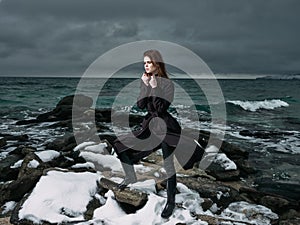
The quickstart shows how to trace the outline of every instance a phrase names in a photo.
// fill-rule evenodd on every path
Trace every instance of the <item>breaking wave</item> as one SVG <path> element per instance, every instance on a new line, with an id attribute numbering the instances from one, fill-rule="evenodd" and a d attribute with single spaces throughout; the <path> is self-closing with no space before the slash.
<path id="1" fill-rule="evenodd" d="M 227 103 L 230 103 L 239 106 L 244 110 L 254 112 L 260 109 L 272 110 L 273 109 L 283 107 L 288 107 L 289 105 L 288 103 L 279 99 L 272 99 L 272 100 L 254 101 L 248 101 L 232 100 L 228 100 Z"/>

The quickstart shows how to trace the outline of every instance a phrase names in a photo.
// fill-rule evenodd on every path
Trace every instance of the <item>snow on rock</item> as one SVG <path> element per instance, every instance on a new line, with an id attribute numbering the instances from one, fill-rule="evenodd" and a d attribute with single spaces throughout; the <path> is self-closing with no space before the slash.
<path id="1" fill-rule="evenodd" d="M 85 151 L 81 151 L 80 156 L 84 158 L 86 161 L 96 163 L 106 168 L 110 168 L 111 170 L 115 172 L 120 171 L 118 172 L 123 171 L 122 166 L 119 159 L 116 157 L 112 155 L 106 155 L 90 152 Z"/>
<path id="2" fill-rule="evenodd" d="M 2 212 L 0 213 L 3 215 L 7 213 L 8 213 L 8 212 L 13 210 L 17 203 L 14 201 L 8 201 L 10 202 L 6 202 L 1 208 L 3 208 Z"/>
<path id="3" fill-rule="evenodd" d="M 99 175 L 95 173 L 85 172 L 80 173 L 55 171 L 50 171 L 44 176 L 42 176 L 33 191 L 23 205 L 19 213 L 19 218 L 29 220 L 35 223 L 39 223 L 43 221 L 47 221 L 51 223 L 59 223 L 63 221 L 78 221 L 83 220 L 83 215 L 86 210 L 86 206 L 95 194 L 97 187 L 96 181 L 99 180 Z"/>
<path id="4" fill-rule="evenodd" d="M 10 168 L 15 169 L 16 168 L 20 168 L 22 164 L 23 160 L 22 158 L 22 160 L 18 160 L 14 165 L 10 166 Z"/>
<path id="5" fill-rule="evenodd" d="M 250 224 L 261 225 L 267 225 L 271 224 L 271 220 L 278 219 L 278 215 L 272 212 L 270 209 L 263 206 L 262 205 L 258 205 L 252 204 L 242 201 L 243 202 L 238 202 L 232 203 L 222 212 L 221 217 L 237 220 L 252 223 Z"/>
<path id="6" fill-rule="evenodd" d="M 90 162 L 85 162 L 87 163 L 78 163 L 72 166 L 71 168 L 77 169 L 80 168 L 90 168 L 95 169 L 95 165 L 94 164 Z"/>
<path id="7" fill-rule="evenodd" d="M 156 193 L 156 184 L 154 179 L 151 179 L 147 180 L 139 182 L 134 183 L 129 185 L 130 188 L 142 191 L 142 192 L 151 193 Z"/>
<path id="8" fill-rule="evenodd" d="M 135 171 L 143 174 L 144 173 L 150 172 L 153 168 L 149 167 L 139 164 L 138 165 L 134 165 L 134 167 Z"/>
<path id="9" fill-rule="evenodd" d="M 236 170 L 237 168 L 236 164 L 225 155 L 227 154 L 222 153 L 218 153 L 215 157 L 214 162 L 220 165 L 226 170 Z"/>
<path id="10" fill-rule="evenodd" d="M 60 153 L 58 151 L 52 150 L 44 150 L 46 151 L 36 152 L 36 155 L 44 162 L 48 162 L 60 156 Z"/>
<path id="11" fill-rule="evenodd" d="M 167 220 L 163 219 L 160 215 L 163 208 L 166 202 L 166 199 L 152 193 L 149 194 L 147 204 L 143 208 L 132 214 L 127 214 L 122 210 L 114 199 L 113 191 L 109 191 L 107 194 L 107 201 L 105 205 L 97 209 L 94 213 L 93 224 L 97 224 L 97 222 L 104 221 L 108 225 L 116 225 L 120 224 L 125 225 L 130 225 L 134 224 L 139 225 L 154 225 L 152 224 L 161 225 L 173 225 L 179 223 L 185 223 L 194 224 L 190 222 L 196 222 L 195 218 L 191 216 L 188 210 L 179 208 L 176 208 L 172 216 Z M 86 224 L 86 225 L 91 223 L 81 223 L 81 225 Z"/>
<path id="12" fill-rule="evenodd" d="M 60 156 L 60 153 L 54 150 L 44 150 L 46 151 L 36 152 L 34 153 L 44 162 L 48 162 Z M 28 167 L 32 168 L 36 168 L 40 165 L 39 164 L 36 160 L 31 160 L 28 166 Z M 12 164 L 11 168 L 20 168 L 22 164 L 23 160 L 23 159 L 18 161 L 13 165 Z"/>
<path id="13" fill-rule="evenodd" d="M 98 153 L 99 154 L 104 153 L 107 146 L 107 143 L 100 143 L 96 145 L 91 145 L 84 148 L 84 151 L 89 151 L 94 153 Z"/>
<path id="14" fill-rule="evenodd" d="M 263 206 L 251 204 L 246 202 L 238 202 L 232 203 L 219 215 L 215 215 L 213 210 L 209 210 L 203 211 L 201 204 L 205 200 L 195 191 L 190 189 L 182 183 L 177 183 L 176 206 L 174 211 L 169 219 L 165 219 L 161 218 L 161 213 L 166 203 L 166 191 L 163 190 L 156 194 L 155 183 L 153 179 L 147 180 L 130 185 L 130 188 L 140 189 L 139 190 L 148 194 L 148 200 L 144 207 L 131 214 L 126 214 L 119 205 L 115 198 L 113 191 L 109 190 L 103 197 L 96 192 L 97 188 L 97 181 L 101 178 L 99 174 L 87 172 L 80 173 L 56 171 L 50 171 L 44 176 L 42 176 L 33 191 L 23 205 L 19 212 L 19 218 L 29 220 L 38 223 L 45 221 L 52 223 L 74 222 L 79 225 L 103 224 L 110 225 L 130 225 L 134 224 L 139 225 L 172 225 L 176 224 L 203 225 L 208 225 L 208 223 L 199 219 L 194 215 L 208 215 L 215 218 L 226 219 L 221 224 L 232 225 L 243 224 L 245 222 L 256 225 L 270 225 L 272 220 L 276 219 L 279 217 L 269 209 Z M 101 206 L 94 211 L 92 219 L 84 222 L 83 216 L 88 202 L 94 197 L 102 203 Z"/>
<path id="15" fill-rule="evenodd" d="M 36 168 L 41 164 L 36 160 L 31 160 L 28 165 L 29 168 Z"/>
<path id="16" fill-rule="evenodd" d="M 205 149 L 206 154 L 204 157 L 205 161 L 208 162 L 213 162 L 220 165 L 222 167 L 226 170 L 236 170 L 237 168 L 236 164 L 231 160 L 227 157 L 225 153 L 219 153 L 219 148 L 213 145 L 212 145 Z"/>
<path id="17" fill-rule="evenodd" d="M 88 146 L 93 145 L 96 143 L 92 141 L 89 142 L 84 142 L 78 145 L 73 149 L 74 151 L 81 150 Z"/>

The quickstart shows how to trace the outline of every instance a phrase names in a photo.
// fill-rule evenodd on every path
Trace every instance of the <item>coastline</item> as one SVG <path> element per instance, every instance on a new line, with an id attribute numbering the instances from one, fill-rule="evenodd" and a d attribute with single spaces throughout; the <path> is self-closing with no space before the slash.
<path id="1" fill-rule="evenodd" d="M 215 180 L 221 182 L 215 187 L 231 187 L 234 192 L 239 192 L 238 196 L 247 196 L 244 200 L 248 199 L 251 202 L 264 203 L 279 213 L 290 204 L 290 208 L 297 207 L 296 203 L 291 200 L 287 200 L 285 196 L 276 195 L 266 192 L 262 192 L 243 182 L 245 175 L 249 176 L 251 174 L 255 175 L 255 169 L 250 167 L 247 163 L 248 154 L 244 150 L 235 147 L 228 143 L 227 143 L 222 150 L 227 156 L 230 159 L 238 166 L 239 170 L 231 170 L 227 171 L 223 169 L 221 164 L 212 168 L 201 175 L 198 170 L 193 170 L 192 177 L 190 173 L 189 175 L 192 180 L 183 183 L 192 189 L 198 189 L 202 196 L 206 192 L 198 186 L 193 186 L 193 176 L 200 176 L 214 178 L 211 180 L 214 184 Z M 22 152 L 24 159 L 28 158 L 27 161 L 28 162 L 35 158 L 40 163 L 41 167 L 36 174 L 37 178 L 41 177 L 50 162 L 51 167 L 55 166 L 65 168 L 71 171 L 70 165 L 80 161 L 83 164 L 82 158 L 77 158 L 78 156 L 74 156 L 74 149 L 78 144 L 69 134 L 48 143 L 46 149 L 51 149 L 63 153 L 63 155 L 73 158 L 73 163 L 69 162 L 64 162 L 53 158 L 53 159 L 45 164 L 41 158 L 43 156 L 37 156 L 35 148 L 28 148 L 21 147 L 18 151 L 14 151 L 14 154 L 19 154 Z M 66 110 L 57 110 L 60 106 L 68 104 L 72 105 L 73 101 L 72 96 L 67 96 L 61 100 L 53 110 L 40 115 L 35 119 L 20 121 L 15 125 L 20 126 L 29 126 L 47 121 L 52 123 L 49 128 L 52 127 L 64 127 L 64 129 L 71 131 L 72 129 L 72 121 L 69 120 L 72 113 L 68 107 L 64 107 Z M 100 140 L 109 139 L 110 135 L 105 135 L 105 132 L 110 128 L 103 126 L 102 122 L 108 122 L 111 118 L 107 116 L 111 113 L 109 109 L 97 109 L 95 113 L 100 126 L 96 129 L 100 132 Z M 81 121 L 87 121 L 92 112 L 89 108 L 92 101 L 85 99 L 84 104 L 85 118 L 81 118 Z M 28 137 L 20 136 L 13 137 L 28 146 Z M 93 135 L 87 133 L 82 141 L 89 141 L 93 140 Z M 277 204 L 284 204 L 279 208 L 273 208 L 271 202 L 276 200 L 277 198 Z M 140 121 L 138 116 L 135 116 L 132 122 L 138 124 Z M 18 173 L 27 168 L 25 164 L 22 168 L 16 168 Z M 91 168 L 82 168 L 78 171 L 91 171 Z M 287 218 L 291 219 L 285 211 L 283 218 L 286 220 Z M 207 138 L 207 133 L 203 132 L 201 137 L 205 139 Z M 102 167 L 104 166 L 99 165 L 100 170 L 108 170 Z M 40 179 L 36 179 L 33 184 L 35 184 Z M 221 203 L 216 198 L 214 201 Z M 260 196 L 259 200 L 254 196 Z M 234 197 L 231 201 L 237 201 Z M 280 200 L 278 203 L 278 199 L 285 199 L 284 201 Z M 13 138 L 7 136 L 6 139 Z M 210 198 L 216 194 L 211 194 Z M 30 177 L 34 177 L 33 173 Z M 264 198 L 264 202 L 260 200 Z M 3 220 L 7 222 L 7 218 Z M 216 193 L 218 192 L 216 188 Z"/>

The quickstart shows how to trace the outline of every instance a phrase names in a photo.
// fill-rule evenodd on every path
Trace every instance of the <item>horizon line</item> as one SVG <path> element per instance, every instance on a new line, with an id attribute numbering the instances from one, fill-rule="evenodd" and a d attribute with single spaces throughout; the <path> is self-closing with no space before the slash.
<path id="1" fill-rule="evenodd" d="M 205 75 L 199 75 L 199 79 L 254 79 L 268 77 L 272 77 L 281 76 L 279 77 L 296 76 L 300 74 L 258 74 L 238 73 L 215 73 L 213 77 Z M 28 78 L 81 78 L 84 76 L 82 75 L 1 75 L 0 73 L 0 77 L 4 78 L 15 78 L 19 77 Z M 112 77 L 107 77 L 109 76 L 99 74 L 99 76 L 86 76 L 85 78 L 116 78 L 120 79 L 121 78 L 131 79 L 138 78 L 137 76 L 125 74 L 121 75 L 116 75 Z M 170 76 L 171 79 L 196 79 L 191 77 L 190 77 L 186 74 L 171 73 Z"/>

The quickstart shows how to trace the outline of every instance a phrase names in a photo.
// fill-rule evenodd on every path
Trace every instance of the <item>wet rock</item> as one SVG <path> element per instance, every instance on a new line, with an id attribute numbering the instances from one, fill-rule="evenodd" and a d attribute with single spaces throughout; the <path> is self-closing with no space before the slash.
<path id="1" fill-rule="evenodd" d="M 32 170 L 39 170 L 39 168 L 45 169 L 44 168 L 43 161 L 34 153 L 31 152 L 27 154 L 23 160 L 23 162 L 22 162 L 18 176 L 18 179 L 29 175 L 34 171 Z M 32 161 L 36 161 L 37 163 L 37 168 L 33 168 L 30 164 Z"/>
<path id="2" fill-rule="evenodd" d="M 219 182 L 199 177 L 196 178 L 192 177 L 179 177 L 178 176 L 177 181 L 182 183 L 187 186 L 187 187 L 196 191 L 200 194 L 201 197 L 210 199 L 217 204 L 220 209 L 226 208 L 232 202 L 241 200 L 240 195 L 239 197 L 239 192 L 231 187 L 225 185 Z"/>
<path id="3" fill-rule="evenodd" d="M 210 225 L 231 224 L 248 225 L 253 225 L 253 223 L 250 223 L 237 220 L 222 218 L 220 218 L 208 215 L 196 215 L 199 220 L 207 222 Z"/>
<path id="4" fill-rule="evenodd" d="M 19 141 L 21 142 L 28 141 L 28 137 L 29 138 L 27 134 L 20 135 L 4 134 L 0 134 L 0 136 L 4 137 L 7 141 Z"/>
<path id="5" fill-rule="evenodd" d="M 103 206 L 99 203 L 101 202 L 96 198 L 95 197 L 88 203 L 86 212 L 84 214 L 84 219 L 87 220 L 91 220 L 93 217 L 94 211 L 101 206 Z"/>
<path id="6" fill-rule="evenodd" d="M 42 174 L 44 167 L 43 163 L 37 155 L 33 153 L 28 153 L 23 160 L 21 167 L 19 168 L 19 172 L 17 177 L 16 180 L 14 180 L 10 182 L 4 183 L 0 188 L 0 205 L 1 205 L 8 201 L 20 201 L 26 193 L 27 193 L 32 190 Z M 36 160 L 39 164 L 37 168 L 33 168 L 29 165 L 31 161 Z"/>
<path id="7" fill-rule="evenodd" d="M 241 158 L 246 159 L 248 158 L 249 154 L 247 151 L 237 146 L 225 141 L 222 142 L 221 151 L 224 153 L 232 160 L 234 160 L 234 161 Z"/>
<path id="8" fill-rule="evenodd" d="M 68 151 L 70 152 L 65 152 L 61 153 L 61 155 L 53 160 L 47 163 L 50 167 L 63 168 L 69 169 L 69 168 L 78 163 L 86 163 L 86 160 L 83 158 L 79 156 L 80 152 L 81 151 Z"/>
<path id="9" fill-rule="evenodd" d="M 114 114 L 114 111 L 109 108 L 105 109 L 96 109 L 95 112 L 95 120 L 98 122 L 111 122 L 111 116 L 113 112 Z"/>
<path id="10" fill-rule="evenodd" d="M 26 195 L 19 201 L 12 211 L 10 219 L 10 223 L 16 225 L 34 225 L 34 222 L 28 220 L 22 219 L 19 218 L 19 211 L 21 210 L 22 206 L 25 202 L 27 199 L 29 195 Z M 47 223 L 42 223 L 46 225 Z M 49 225 L 49 222 L 48 224 Z"/>
<path id="11" fill-rule="evenodd" d="M 299 210 L 297 211 L 293 209 L 292 209 L 288 211 L 282 215 L 281 216 L 280 220 L 279 225 L 299 225 L 300 223 L 300 212 Z"/>
<path id="12" fill-rule="evenodd" d="M 237 167 L 237 171 L 226 171 L 218 166 L 213 164 L 209 170 L 208 168 L 208 173 L 216 177 L 217 179 L 225 181 L 226 180 L 237 180 L 242 176 L 246 177 L 251 174 L 258 172 L 250 166 L 247 160 L 249 155 L 249 152 L 237 146 L 226 141 L 221 141 L 218 136 L 209 132 L 205 131 L 199 131 L 185 127 L 184 132 L 187 134 L 193 136 L 199 135 L 198 142 L 205 148 L 208 143 L 209 138 L 210 140 L 210 144 L 216 143 L 216 146 L 221 143 L 220 149 L 220 153 L 224 153 L 227 157 L 235 163 Z"/>
<path id="13" fill-rule="evenodd" d="M 0 137 L 0 148 L 6 145 L 7 143 L 6 138 L 2 137 Z"/>
<path id="14" fill-rule="evenodd" d="M 265 195 L 267 196 L 264 196 L 259 200 L 260 204 L 261 204 L 269 208 L 273 211 L 279 213 L 281 213 L 287 210 L 290 205 L 290 202 L 286 199 L 275 196 Z"/>
<path id="15" fill-rule="evenodd" d="M 19 172 L 19 168 L 11 168 L 15 163 L 23 158 L 23 156 L 15 154 L 11 154 L 13 155 L 9 155 L 5 158 L 0 161 L 0 182 L 4 182 L 13 180 L 17 179 L 18 174 Z"/>
<path id="16" fill-rule="evenodd" d="M 47 149 L 51 149 L 59 151 L 69 151 L 73 149 L 76 145 L 76 143 L 75 136 L 72 134 L 65 134 L 63 137 L 55 139 L 55 140 L 47 144 L 46 147 Z"/>
<path id="17" fill-rule="evenodd" d="M 245 136 L 254 137 L 256 138 L 267 139 L 271 138 L 275 136 L 279 136 L 290 135 L 288 132 L 276 131 L 253 131 L 247 130 L 243 130 L 239 132 L 240 135 Z"/>
<path id="18" fill-rule="evenodd" d="M 257 185 L 257 190 L 261 191 L 262 192 L 266 192 L 276 194 L 291 199 L 300 199 L 300 185 L 299 183 L 293 182 L 286 180 L 281 180 L 275 181 L 269 178 L 260 178 L 255 180 L 255 184 Z"/>
<path id="19" fill-rule="evenodd" d="M 59 121 L 55 123 L 48 126 L 46 127 L 51 128 L 66 128 L 70 129 L 71 132 L 72 130 L 72 120 L 70 119 L 65 120 Z"/>
<path id="20" fill-rule="evenodd" d="M 258 172 L 258 170 L 250 166 L 249 162 L 248 161 L 248 160 L 240 158 L 241 159 L 235 159 L 234 161 L 238 168 L 240 172 L 240 176 L 242 177 L 246 177 L 250 175 L 254 174 Z"/>
<path id="21" fill-rule="evenodd" d="M 59 101 L 55 108 L 51 111 L 46 113 L 41 114 L 35 119 L 18 121 L 16 124 L 19 125 L 23 125 L 35 123 L 59 121 L 72 119 L 74 116 L 74 119 L 79 118 L 84 116 L 84 112 L 89 109 L 92 105 L 93 103 L 93 99 L 87 96 L 81 95 L 71 95 L 65 97 Z M 71 123 L 66 124 L 69 126 L 70 124 Z"/>
<path id="22" fill-rule="evenodd" d="M 222 181 L 232 181 L 239 180 L 240 178 L 240 171 L 238 170 L 226 170 L 223 168 L 218 164 L 212 163 L 205 171 L 210 175 L 216 178 L 217 180 Z"/>
<path id="23" fill-rule="evenodd" d="M 201 203 L 201 204 L 203 211 L 205 211 L 209 210 L 212 206 L 214 204 L 212 200 L 208 198 L 204 198 L 203 200 L 205 201 Z"/>
<path id="24" fill-rule="evenodd" d="M 91 107 L 93 103 L 93 99 L 90 97 L 82 95 L 71 95 L 63 98 L 58 102 L 57 107 L 65 105 L 74 105 L 82 107 L 89 108 Z"/>
<path id="25" fill-rule="evenodd" d="M 9 151 L 9 155 L 20 155 L 21 157 L 25 157 L 26 155 L 26 154 L 35 152 L 37 149 L 31 146 L 19 145 L 21 146 L 19 146 L 10 152 Z"/>
<path id="26" fill-rule="evenodd" d="M 254 203 L 263 205 L 271 209 L 275 212 L 281 215 L 285 213 L 291 209 L 299 210 L 300 208 L 299 202 L 298 202 L 294 199 L 288 199 L 282 196 L 276 195 L 271 193 L 263 192 L 260 191 L 256 189 L 248 187 L 243 187 L 239 190 L 241 194 L 245 193 L 246 194 L 248 199 L 253 201 Z"/>
<path id="27" fill-rule="evenodd" d="M 279 224 L 280 225 L 299 225 L 300 223 L 300 217 L 296 217 L 298 218 L 292 218 L 280 221 Z"/>
<path id="28" fill-rule="evenodd" d="M 42 121 L 40 121 L 36 119 L 31 119 L 29 120 L 21 120 L 16 122 L 15 124 L 18 125 L 24 125 L 33 124 L 41 122 Z"/>
<path id="29" fill-rule="evenodd" d="M 38 170 L 32 170 L 32 172 L 28 175 L 21 177 L 14 181 L 5 184 L 0 187 L 0 203 L 1 205 L 9 201 L 17 201 L 17 202 L 21 200 L 25 194 L 32 190 L 42 174 L 42 171 Z"/>

